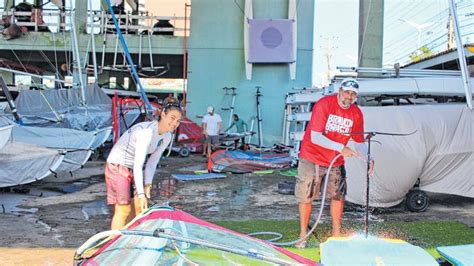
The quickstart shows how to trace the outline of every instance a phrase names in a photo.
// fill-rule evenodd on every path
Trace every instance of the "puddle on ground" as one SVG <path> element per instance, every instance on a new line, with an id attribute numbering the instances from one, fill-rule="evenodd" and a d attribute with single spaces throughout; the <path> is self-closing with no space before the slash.
<path id="1" fill-rule="evenodd" d="M 224 202 L 218 205 L 218 210 L 224 211 L 241 210 L 246 209 L 251 206 L 250 201 L 250 197 L 254 190 L 252 187 L 253 179 L 241 178 L 234 189 L 221 192 L 215 195 L 225 198 L 230 200 Z"/>
<path id="2" fill-rule="evenodd" d="M 63 193 L 72 193 L 77 192 L 91 185 L 91 182 L 77 181 L 70 183 L 64 183 L 60 185 L 53 188 L 51 187 L 45 188 L 47 189 L 58 192 Z"/>
<path id="3" fill-rule="evenodd" d="M 157 196 L 163 199 L 163 198 L 168 199 L 173 195 L 176 188 L 177 181 L 173 178 L 170 177 L 159 181 L 158 185 L 158 189 L 153 189 L 153 192 L 157 191 Z M 155 195 L 152 195 L 152 199 L 153 197 Z"/>
<path id="4" fill-rule="evenodd" d="M 177 169 L 177 171 L 182 172 L 192 172 L 196 171 L 207 170 L 205 166 L 205 165 L 198 164 L 196 165 L 188 166 Z"/>
<path id="5" fill-rule="evenodd" d="M 39 209 L 35 208 L 23 208 L 19 207 L 22 203 L 34 198 L 39 197 L 46 197 L 60 195 L 61 193 L 56 192 L 48 190 L 34 188 L 30 188 L 28 193 L 19 193 L 11 191 L 12 192 L 0 192 L 0 213 L 34 213 Z"/>
<path id="6" fill-rule="evenodd" d="M 104 200 L 100 200 L 84 204 L 82 208 L 82 212 L 84 216 L 85 220 L 89 220 L 90 217 L 102 215 L 109 215 L 110 212 L 105 200 L 104 198 Z"/>

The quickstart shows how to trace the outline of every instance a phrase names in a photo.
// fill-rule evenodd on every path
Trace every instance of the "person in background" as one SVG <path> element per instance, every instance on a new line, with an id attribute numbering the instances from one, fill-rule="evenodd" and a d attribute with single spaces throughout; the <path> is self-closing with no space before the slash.
<path id="1" fill-rule="evenodd" d="M 157 165 L 164 151 L 171 141 L 172 134 L 180 124 L 183 112 L 177 100 L 173 98 L 168 98 L 163 104 L 162 110 L 159 116 L 153 121 L 142 122 L 135 125 L 126 131 L 119 139 L 112 149 L 107 159 L 105 167 L 105 177 L 107 193 L 107 203 L 114 206 L 114 212 L 111 224 L 111 230 L 118 230 L 122 228 L 134 217 L 148 208 L 148 199 L 150 199 L 153 179 Z"/>
<path id="2" fill-rule="evenodd" d="M 323 97 L 313 106 L 311 119 L 306 129 L 301 145 L 300 158 L 296 179 L 295 194 L 297 199 L 300 217 L 300 237 L 304 237 L 307 233 L 313 200 L 320 198 L 324 178 L 331 163 L 338 154 L 344 156 L 337 158 L 330 171 L 326 197 L 331 200 L 330 209 L 332 221 L 332 236 L 340 236 L 340 232 L 345 198 L 347 189 L 346 180 L 346 171 L 344 165 L 344 157 L 360 157 L 366 160 L 367 148 L 365 144 L 363 135 L 364 127 L 363 115 L 359 107 L 355 104 L 359 90 L 359 84 L 355 79 L 349 78 L 342 81 L 337 94 Z M 356 152 L 347 146 L 350 137 L 355 141 Z M 294 246 L 298 248 L 305 248 L 307 243 L 305 238 Z M 369 175 L 373 173 L 373 160 L 370 164 Z"/>
<path id="3" fill-rule="evenodd" d="M 203 156 L 209 158 L 212 152 L 212 148 L 219 143 L 219 134 L 222 128 L 222 120 L 219 114 L 215 114 L 214 107 L 210 106 L 207 109 L 207 114 L 203 116 L 202 123 L 203 133 L 205 137 L 205 142 L 203 152 Z"/>
<path id="4" fill-rule="evenodd" d="M 238 149 L 238 144 L 240 140 L 242 141 L 242 145 L 245 145 L 245 133 L 248 129 L 248 125 L 247 124 L 244 120 L 240 119 L 238 115 L 237 114 L 233 114 L 233 121 L 231 125 L 223 132 L 225 132 L 229 131 L 231 128 L 235 126 L 236 128 L 237 133 L 242 134 L 242 136 L 240 139 L 236 139 L 235 142 L 235 149 Z"/>

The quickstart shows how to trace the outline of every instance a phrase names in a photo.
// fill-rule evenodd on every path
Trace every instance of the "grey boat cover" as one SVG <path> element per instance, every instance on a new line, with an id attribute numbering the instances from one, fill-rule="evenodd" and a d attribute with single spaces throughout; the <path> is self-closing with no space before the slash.
<path id="1" fill-rule="evenodd" d="M 112 107 L 112 100 L 95 84 L 84 87 L 84 92 L 86 105 L 82 105 L 81 93 L 80 88 L 64 89 L 38 90 L 20 90 L 18 97 L 14 100 L 19 114 L 20 114 L 25 125 L 45 127 L 61 127 L 87 131 L 91 131 L 112 126 L 112 119 L 111 115 Z M 136 109 L 131 109 L 124 113 L 120 121 L 124 120 L 126 124 L 130 126 L 140 115 L 140 110 Z"/>
<path id="2" fill-rule="evenodd" d="M 53 172 L 61 163 L 63 159 L 63 155 L 56 150 L 40 147 L 35 145 L 17 142 L 13 141 L 9 141 L 0 151 L 0 187 L 6 187 L 30 183 L 44 178 Z"/>
<path id="3" fill-rule="evenodd" d="M 9 120 L 1 116 L 0 117 L 0 150 L 5 146 L 10 139 L 13 125 L 10 124 Z"/>
<path id="4" fill-rule="evenodd" d="M 22 117 L 24 125 L 32 125 L 44 127 L 63 127 L 81 130 L 91 130 L 111 126 L 111 99 L 95 84 L 84 87 L 84 93 L 86 101 L 86 106 L 82 105 L 81 92 L 80 88 L 41 90 L 20 90 L 18 96 L 15 100 L 18 112 Z"/>
<path id="5" fill-rule="evenodd" d="M 87 162 L 91 155 L 93 150 L 97 148 L 105 142 L 110 135 L 111 131 L 110 127 L 105 128 L 92 131 L 84 131 L 66 128 L 57 128 L 39 127 L 15 125 L 13 128 L 12 139 L 15 141 L 37 145 L 47 148 L 54 149 L 65 153 L 63 162 L 61 164 L 56 170 L 56 172 L 71 172 L 77 170 Z"/>
<path id="6" fill-rule="evenodd" d="M 464 105 L 439 104 L 432 105 L 393 106 L 379 107 L 363 107 L 365 130 L 395 133 L 404 133 L 417 132 L 409 136 L 394 136 L 376 135 L 373 139 L 371 151 L 375 162 L 375 174 L 370 180 L 370 205 L 378 207 L 390 207 L 402 202 L 406 194 L 415 184 L 418 178 L 420 179 L 420 189 L 425 191 L 458 195 L 469 197 L 474 197 L 474 112 L 470 110 Z M 365 204 L 366 198 L 366 164 L 361 160 L 353 158 L 346 159 L 348 189 L 347 200 L 359 204 Z"/>

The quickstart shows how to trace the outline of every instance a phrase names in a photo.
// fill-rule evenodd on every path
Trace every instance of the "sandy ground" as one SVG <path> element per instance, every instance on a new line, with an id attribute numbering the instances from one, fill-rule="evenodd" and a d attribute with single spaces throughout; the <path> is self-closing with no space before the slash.
<path id="1" fill-rule="evenodd" d="M 24 187 L 29 189 L 29 193 L 0 192 L 0 230 L 2 234 L 0 241 L 0 265 L 70 265 L 75 249 L 94 234 L 109 229 L 111 214 L 111 208 L 105 204 L 105 188 L 102 161 L 91 161 L 83 168 L 72 175 L 68 174 L 47 178 Z M 191 173 L 196 170 L 206 169 L 206 159 L 199 156 L 193 156 L 186 158 L 170 157 L 162 161 L 156 175 L 152 198 L 158 204 L 169 204 L 206 220 L 289 219 L 298 219 L 294 196 L 282 195 L 277 192 L 277 186 L 280 181 L 291 179 L 277 173 L 264 175 L 247 174 L 241 175 L 229 175 L 224 179 L 201 181 L 178 182 L 169 177 L 173 173 Z M 474 228 L 474 199 L 447 195 L 430 195 L 430 207 L 425 213 L 410 213 L 402 205 L 384 209 L 378 209 L 370 215 L 372 221 L 457 220 Z M 364 210 L 360 206 L 348 205 L 343 219 L 363 222 Z M 326 223 L 329 215 L 326 211 L 322 221 Z"/>

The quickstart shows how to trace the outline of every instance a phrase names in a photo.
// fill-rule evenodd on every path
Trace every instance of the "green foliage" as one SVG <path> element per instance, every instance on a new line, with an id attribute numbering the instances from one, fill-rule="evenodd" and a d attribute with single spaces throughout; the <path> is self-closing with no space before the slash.
<path id="1" fill-rule="evenodd" d="M 424 59 L 432 56 L 433 54 L 433 53 L 430 48 L 426 47 L 428 46 L 423 46 L 416 51 L 409 55 L 409 59 L 410 58 L 412 62 L 417 62 Z"/>

